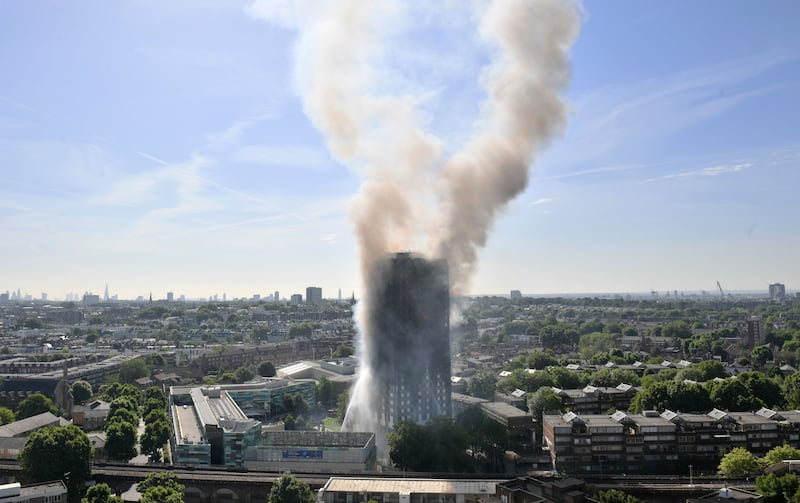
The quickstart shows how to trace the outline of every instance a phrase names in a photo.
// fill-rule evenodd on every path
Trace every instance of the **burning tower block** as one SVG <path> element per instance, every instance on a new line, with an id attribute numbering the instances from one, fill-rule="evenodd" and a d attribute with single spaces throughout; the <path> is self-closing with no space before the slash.
<path id="1" fill-rule="evenodd" d="M 365 356 L 374 376 L 373 387 L 378 424 L 390 430 L 395 423 L 406 420 L 423 423 L 435 416 L 451 414 L 451 399 L 449 327 L 450 300 L 447 262 L 443 260 L 431 260 L 408 253 L 398 253 L 389 256 L 377 266 L 373 294 L 368 315 L 370 329 L 369 346 Z"/>

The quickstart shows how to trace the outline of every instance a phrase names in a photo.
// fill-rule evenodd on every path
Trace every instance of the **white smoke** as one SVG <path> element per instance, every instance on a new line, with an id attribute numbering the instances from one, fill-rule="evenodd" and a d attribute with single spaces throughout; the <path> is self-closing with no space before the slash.
<path id="1" fill-rule="evenodd" d="M 569 78 L 568 51 L 579 30 L 579 5 L 569 0 L 499 0 L 474 4 L 474 15 L 479 33 L 491 55 L 491 62 L 479 77 L 487 93 L 476 128 L 461 152 L 446 158 L 443 141 L 423 129 L 418 104 L 425 97 L 384 93 L 378 87 L 387 34 L 398 28 L 392 22 L 406 15 L 403 2 L 364 0 L 338 0 L 334 2 L 293 2 L 258 0 L 248 8 L 251 14 L 299 30 L 296 52 L 296 84 L 307 115 L 324 136 L 332 154 L 364 178 L 361 189 L 352 201 L 351 214 L 360 251 L 362 293 L 357 321 L 363 321 L 376 279 L 368 276 L 377 260 L 394 251 L 427 249 L 429 256 L 448 260 L 452 295 L 469 293 L 469 281 L 476 267 L 478 250 L 485 245 L 495 218 L 527 185 L 529 168 L 539 148 L 564 127 L 566 107 L 559 95 Z M 354 390 L 348 420 L 364 430 L 375 431 L 369 405 L 371 369 L 362 369 L 360 381 Z M 362 354 L 371 352 L 369 329 L 359 322 Z"/>

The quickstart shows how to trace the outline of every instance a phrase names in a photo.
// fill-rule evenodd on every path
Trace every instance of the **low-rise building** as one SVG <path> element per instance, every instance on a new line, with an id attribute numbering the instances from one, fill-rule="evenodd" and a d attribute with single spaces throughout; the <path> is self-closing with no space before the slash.
<path id="1" fill-rule="evenodd" d="M 74 406 L 72 410 L 72 415 L 73 423 L 86 431 L 104 430 L 107 425 L 107 418 L 110 411 L 110 403 L 100 400 L 95 400 L 90 403 L 83 405 Z"/>
<path id="2" fill-rule="evenodd" d="M 611 415 L 601 414 L 544 414 L 543 419 L 544 444 L 550 453 L 553 469 L 570 473 L 677 473 L 690 463 L 698 470 L 716 468 L 723 453 L 735 447 L 744 447 L 757 456 L 762 456 L 771 449 L 784 443 L 796 444 L 800 436 L 800 411 L 773 411 L 765 408 L 755 412 L 726 412 L 715 409 L 705 414 L 685 414 L 667 410 L 660 414 L 655 411 L 646 411 L 641 414 L 629 414 L 619 411 Z"/>
<path id="3" fill-rule="evenodd" d="M 284 471 L 318 471 L 324 473 L 345 473 L 375 471 L 376 465 L 375 434 L 370 432 L 335 432 L 310 430 L 312 431 L 265 431 L 262 435 L 262 443 L 248 448 L 245 453 L 244 466 L 249 469 Z"/>
<path id="4" fill-rule="evenodd" d="M 0 484 L 0 500 L 4 503 L 61 503 L 67 501 L 67 489 L 62 481 L 50 482 L 26 486 L 22 486 L 20 483 Z"/>
<path id="5" fill-rule="evenodd" d="M 388 503 L 422 503 L 434 501 L 441 503 L 476 503 L 495 499 L 497 484 L 503 480 L 457 480 L 401 478 L 353 478 L 331 477 L 319 492 L 317 500 L 320 503 L 348 503 L 373 500 Z"/>

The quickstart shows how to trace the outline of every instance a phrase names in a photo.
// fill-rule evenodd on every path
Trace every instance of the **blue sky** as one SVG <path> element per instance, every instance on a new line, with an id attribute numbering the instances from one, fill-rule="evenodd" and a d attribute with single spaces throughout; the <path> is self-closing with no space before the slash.
<path id="1" fill-rule="evenodd" d="M 123 298 L 166 295 L 247 297 L 279 290 L 284 297 L 320 285 L 326 298 L 358 289 L 357 251 L 347 207 L 362 182 L 359 174 L 337 162 L 305 114 L 295 83 L 296 31 L 253 17 L 250 1 L 121 1 L 115 2 L 1 2 L 0 11 L 0 289 L 60 298 L 70 293 L 109 291 Z M 800 243 L 794 198 L 800 186 L 800 38 L 795 31 L 800 5 L 795 1 L 613 2 L 585 1 L 580 35 L 572 49 L 572 80 L 566 92 L 570 121 L 563 134 L 553 139 L 531 167 L 531 183 L 496 222 L 472 282 L 472 293 L 556 293 L 714 290 L 717 280 L 728 290 L 765 289 L 772 281 L 800 290 Z M 380 91 L 414 93 L 426 128 L 441 139 L 446 151 L 456 152 L 469 135 L 483 97 L 479 76 L 488 59 L 469 16 L 459 12 L 455 1 L 438 11 L 420 2 L 389 20 L 391 49 L 379 72 Z"/>

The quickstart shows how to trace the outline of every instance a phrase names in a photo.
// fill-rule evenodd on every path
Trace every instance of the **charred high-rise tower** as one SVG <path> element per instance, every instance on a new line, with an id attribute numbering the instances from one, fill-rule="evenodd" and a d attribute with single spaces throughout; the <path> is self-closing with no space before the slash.
<path id="1" fill-rule="evenodd" d="M 374 407 L 377 421 L 382 427 L 391 428 L 396 422 L 407 420 L 422 423 L 437 415 L 451 415 L 450 351 L 449 342 L 449 288 L 447 263 L 443 260 L 431 260 L 408 253 L 390 255 L 377 266 L 375 278 L 380 278 L 375 285 L 369 309 L 370 341 L 371 350 L 365 355 L 373 376 Z"/>

